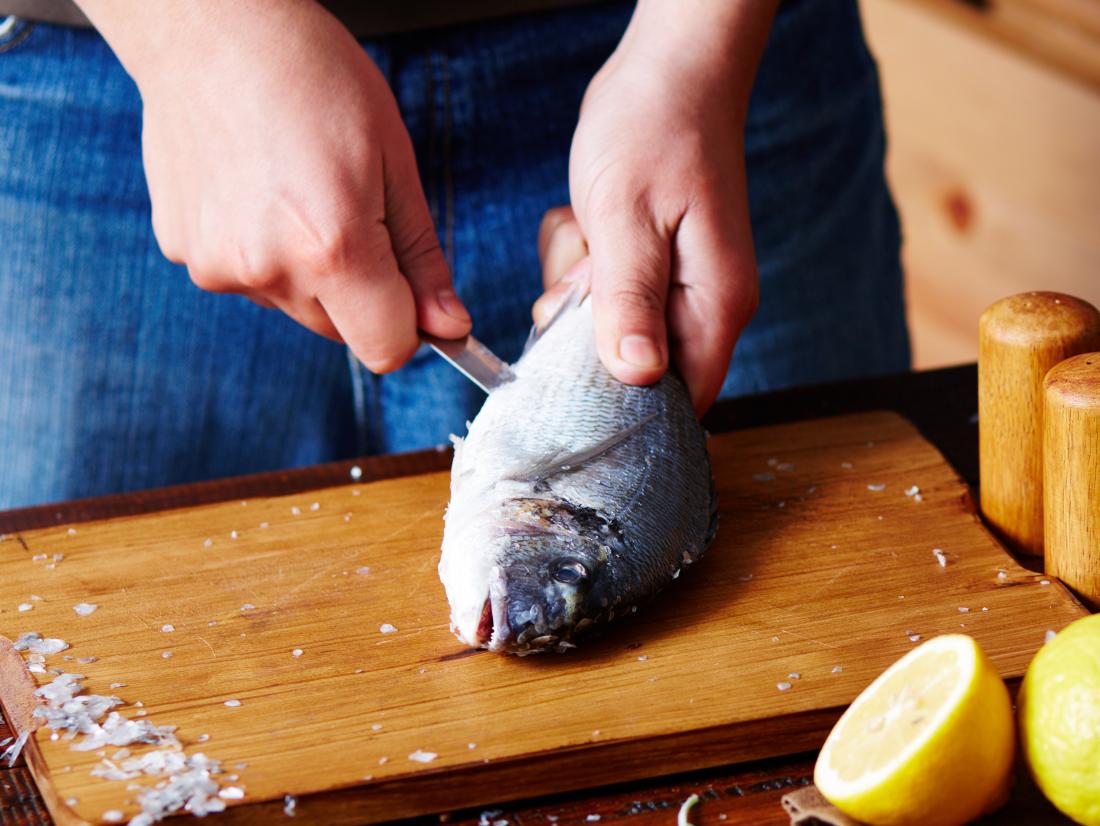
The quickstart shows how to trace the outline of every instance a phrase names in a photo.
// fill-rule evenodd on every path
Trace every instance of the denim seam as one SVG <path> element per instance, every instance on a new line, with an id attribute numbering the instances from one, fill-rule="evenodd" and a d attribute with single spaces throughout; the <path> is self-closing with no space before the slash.
<path id="1" fill-rule="evenodd" d="M 434 82 L 432 68 L 432 53 L 429 49 L 424 52 L 425 80 L 425 121 L 427 128 L 427 157 L 422 176 L 426 185 L 426 195 L 433 225 L 437 226 L 439 221 L 439 205 L 438 190 L 435 172 L 436 163 L 437 141 L 435 118 Z"/>
<path id="2" fill-rule="evenodd" d="M 443 130 L 442 143 L 442 172 L 444 188 L 444 210 L 445 216 L 444 239 L 444 255 L 453 279 L 455 262 L 454 247 L 454 188 L 452 162 L 452 118 L 450 94 L 450 68 L 446 53 L 440 53 L 443 101 L 442 124 Z"/>

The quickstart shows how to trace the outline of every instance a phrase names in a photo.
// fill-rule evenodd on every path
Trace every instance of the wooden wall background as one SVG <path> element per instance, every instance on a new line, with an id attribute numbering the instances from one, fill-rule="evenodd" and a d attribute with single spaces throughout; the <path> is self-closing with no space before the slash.
<path id="1" fill-rule="evenodd" d="M 868 39 L 880 65 L 890 143 L 888 171 L 902 215 L 906 240 L 904 250 L 915 367 L 924 368 L 976 360 L 978 315 L 998 297 L 1031 289 L 1053 289 L 1074 294 L 1100 306 L 1100 0 L 861 0 Z"/>

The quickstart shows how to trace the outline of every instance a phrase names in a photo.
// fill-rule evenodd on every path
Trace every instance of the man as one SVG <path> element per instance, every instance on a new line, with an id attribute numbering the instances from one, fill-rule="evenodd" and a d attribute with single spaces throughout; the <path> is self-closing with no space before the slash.
<path id="1" fill-rule="evenodd" d="M 684 378 L 700 413 L 719 395 L 904 368 L 908 365 L 896 220 L 882 172 L 883 144 L 877 77 L 862 40 L 855 3 L 831 0 L 769 0 L 613 3 L 537 2 L 552 9 L 356 39 L 334 14 L 313 0 L 152 4 L 130 0 L 79 0 L 98 32 L 43 24 L 12 34 L 0 54 L 0 234 L 9 248 L 0 264 L 0 432 L 0 507 L 437 444 L 477 410 L 480 394 L 434 357 L 418 352 L 417 327 L 447 338 L 469 332 L 472 306 L 478 335 L 507 358 L 518 356 L 527 308 L 539 294 L 533 234 L 542 219 L 543 286 L 553 290 L 576 263 L 591 279 L 598 347 L 606 367 L 623 382 L 650 383 L 672 365 Z M 204 290 L 240 294 L 348 347 L 352 354 L 240 301 L 205 297 L 156 254 L 152 232 L 161 251 Z M 732 349 L 757 305 L 762 304 L 727 374 Z M 150 202 L 145 201 L 137 155 L 138 123 Z M 759 287 L 752 239 L 761 253 Z"/>

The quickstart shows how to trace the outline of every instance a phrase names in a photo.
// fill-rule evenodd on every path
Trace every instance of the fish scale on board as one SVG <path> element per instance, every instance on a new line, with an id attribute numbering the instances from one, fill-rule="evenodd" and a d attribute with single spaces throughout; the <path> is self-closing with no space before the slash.
<path id="1" fill-rule="evenodd" d="M 173 726 L 186 756 L 220 761 L 244 796 L 225 800 L 229 822 L 283 822 L 286 794 L 296 798 L 294 823 L 352 826 L 818 748 L 842 709 L 882 670 L 913 646 L 909 633 L 926 638 L 967 627 L 1007 679 L 1018 678 L 1046 635 L 1085 613 L 1059 583 L 1019 568 L 975 518 L 963 482 L 912 426 L 893 414 L 873 413 L 715 435 L 708 442 L 724 525 L 704 557 L 644 610 L 566 656 L 502 657 L 465 648 L 448 631 L 446 600 L 436 570 L 449 479 L 440 472 L 81 523 L 73 534 L 67 524 L 0 537 L 0 635 L 14 641 L 30 630 L 71 647 L 46 656 L 46 668 L 65 667 L 65 656 L 98 658 L 80 669 L 89 694 L 121 696 L 123 716 Z M 39 729 L 26 742 L 25 759 L 58 826 L 106 823 L 108 810 L 130 817 L 142 810 L 129 786 L 156 778 L 114 781 L 93 774 L 103 759 Z M 37 686 L 53 677 L 28 673 L 23 655 L 0 638 L 0 699 L 16 737 L 29 730 Z M 66 559 L 53 570 L 37 555 L 61 551 Z M 166 622 L 172 625 L 172 659 L 163 659 Z M 29 614 L 15 610 L 33 594 L 41 598 Z M 99 607 L 83 617 L 72 606 L 86 602 Z M 904 493 L 916 485 L 923 500 Z"/>
<path id="2" fill-rule="evenodd" d="M 576 635 L 631 611 L 679 575 L 681 568 L 699 558 L 713 537 L 717 514 L 705 437 L 683 383 L 671 373 L 647 388 L 617 382 L 603 366 L 596 349 L 590 300 L 574 293 L 512 368 L 515 379 L 493 389 L 465 438 L 454 437 L 455 455 L 439 572 L 451 606 L 453 631 L 467 644 L 516 653 L 573 647 Z"/>

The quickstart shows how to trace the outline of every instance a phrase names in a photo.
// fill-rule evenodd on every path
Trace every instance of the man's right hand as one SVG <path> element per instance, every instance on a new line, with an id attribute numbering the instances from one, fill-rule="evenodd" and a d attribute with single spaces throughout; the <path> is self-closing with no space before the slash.
<path id="1" fill-rule="evenodd" d="M 144 105 L 143 153 L 157 240 L 167 258 L 186 265 L 195 284 L 208 291 L 240 293 L 263 305 L 277 307 L 313 331 L 346 343 L 368 368 L 381 374 L 402 366 L 418 347 L 417 327 L 441 337 L 458 337 L 470 331 L 470 317 L 455 293 L 426 204 L 411 143 L 385 79 L 348 31 L 318 4 L 296 0 L 205 0 L 184 4 L 147 3 L 142 0 L 81 0 L 82 7 L 107 39 L 139 86 Z"/>

